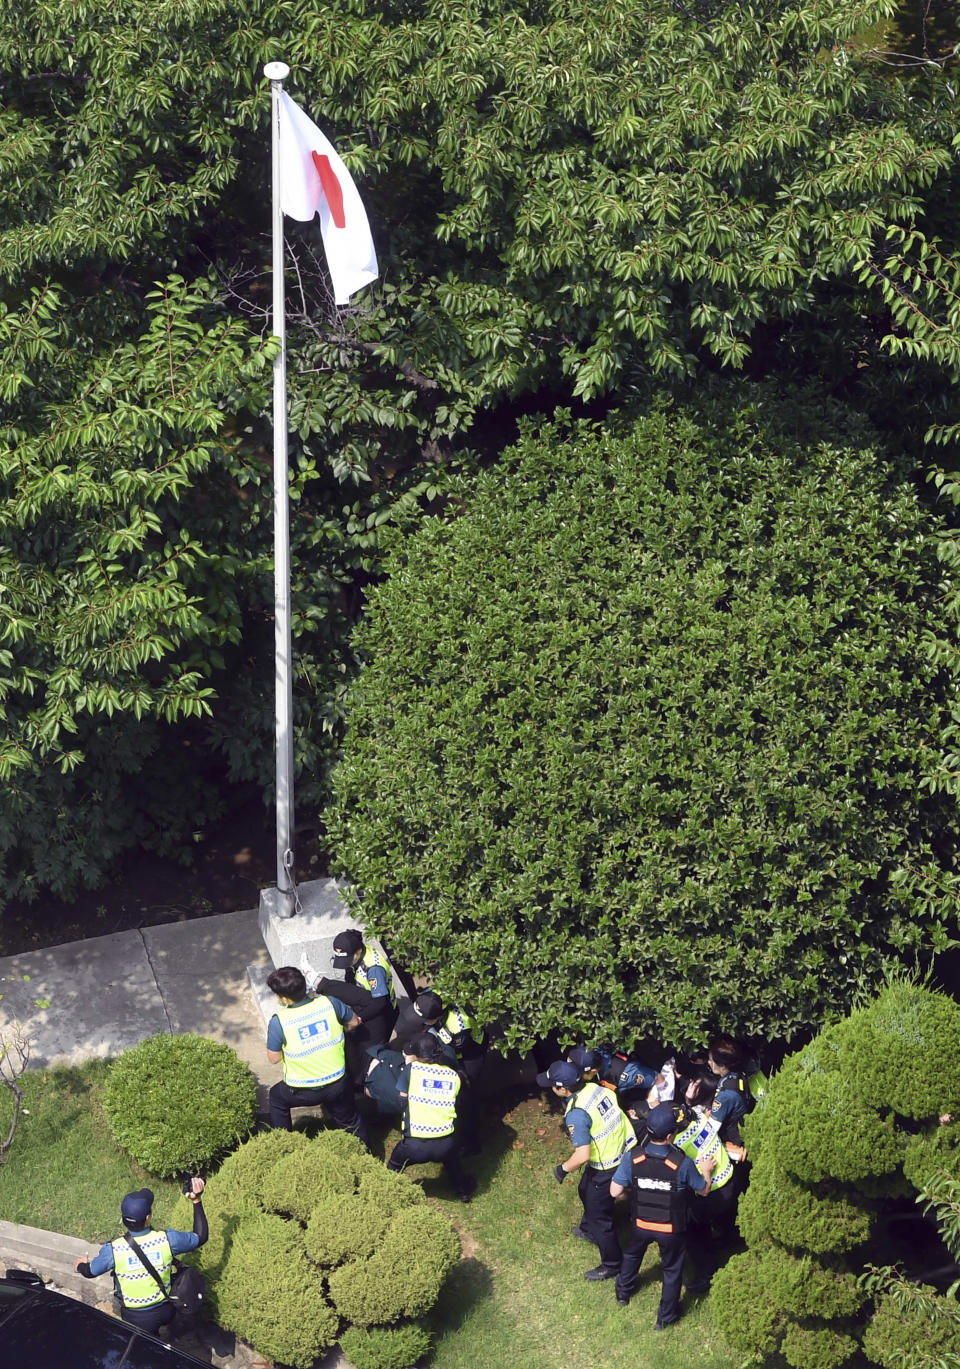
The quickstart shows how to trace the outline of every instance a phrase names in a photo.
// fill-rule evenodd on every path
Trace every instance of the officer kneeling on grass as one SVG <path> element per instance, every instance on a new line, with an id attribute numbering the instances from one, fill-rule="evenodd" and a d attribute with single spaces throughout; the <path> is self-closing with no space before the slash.
<path id="1" fill-rule="evenodd" d="M 629 1189 L 631 1193 L 631 1234 L 616 1281 L 616 1298 L 619 1306 L 627 1307 L 646 1250 L 653 1240 L 659 1245 L 662 1267 L 662 1290 L 655 1329 L 660 1330 L 679 1320 L 683 1270 L 687 1247 L 687 1202 L 690 1192 L 705 1197 L 710 1191 L 716 1160 L 715 1156 L 706 1156 L 701 1160 L 702 1176 L 692 1160 L 672 1144 L 677 1126 L 677 1111 L 671 1104 L 661 1104 L 650 1111 L 646 1124 L 650 1139 L 635 1151 L 624 1155 L 609 1187 L 614 1200 Z"/>
<path id="2" fill-rule="evenodd" d="M 145 1189 L 126 1194 L 121 1205 L 121 1218 L 126 1229 L 124 1236 L 102 1246 L 93 1260 L 77 1260 L 75 1268 L 83 1277 L 92 1278 L 113 1270 L 117 1294 L 122 1304 L 122 1320 L 154 1334 L 172 1320 L 176 1310 L 169 1301 L 174 1257 L 195 1250 L 208 1240 L 208 1227 L 201 1200 L 204 1183 L 203 1179 L 195 1177 L 190 1180 L 191 1191 L 187 1195 L 194 1206 L 193 1231 L 188 1233 L 174 1229 L 153 1230 L 150 1226 L 154 1196 L 151 1190 Z"/>
<path id="3" fill-rule="evenodd" d="M 359 1019 L 352 1009 L 337 998 L 323 995 L 309 998 L 303 973 L 294 967 L 284 966 L 273 971 L 267 978 L 267 985 L 281 1002 L 268 1024 L 267 1056 L 271 1063 L 283 1063 L 283 1079 L 269 1090 L 270 1126 L 292 1130 L 291 1108 L 323 1105 L 336 1126 L 356 1136 L 364 1146 L 368 1146 L 368 1135 L 354 1103 L 352 1083 L 346 1074 L 345 1033 L 359 1027 Z"/>
<path id="4" fill-rule="evenodd" d="M 462 1082 L 457 1071 L 444 1061 L 443 1048 L 433 1035 L 424 1033 L 405 1044 L 403 1052 L 405 1068 L 398 1081 L 398 1090 L 404 1106 L 403 1137 L 393 1150 L 386 1168 L 395 1172 L 402 1171 L 406 1165 L 436 1161 L 442 1163 L 459 1199 L 468 1203 L 476 1188 L 476 1181 L 463 1170 L 459 1158 L 459 1142 L 456 1134 L 457 1102 Z"/>
<path id="5" fill-rule="evenodd" d="M 578 1068 L 568 1061 L 556 1061 L 545 1073 L 536 1075 L 540 1088 L 550 1088 L 557 1097 L 567 1101 L 564 1120 L 574 1147 L 571 1157 L 554 1168 L 555 1177 L 561 1184 L 568 1174 L 583 1169 L 578 1190 L 583 1209 L 582 1222 L 573 1228 L 574 1236 L 597 1244 L 601 1264 L 585 1272 L 584 1279 L 593 1282 L 616 1277 L 621 1266 L 621 1249 L 614 1227 L 614 1199 L 611 1193 L 611 1179 L 621 1159 L 637 1142 L 628 1119 L 620 1108 L 612 1091 L 599 1083 L 582 1082 Z"/>

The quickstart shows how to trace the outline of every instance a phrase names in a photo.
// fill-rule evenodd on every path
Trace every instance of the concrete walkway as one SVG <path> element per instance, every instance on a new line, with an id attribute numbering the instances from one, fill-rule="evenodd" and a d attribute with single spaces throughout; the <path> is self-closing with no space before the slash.
<path id="1" fill-rule="evenodd" d="M 113 934 L 0 959 L 0 1036 L 8 1040 L 17 1022 L 30 1042 L 29 1067 L 79 1064 L 89 1059 L 113 1056 L 155 1034 L 193 1032 L 230 1044 L 251 1067 L 257 1079 L 260 1110 L 266 1113 L 266 1090 L 280 1078 L 280 1068 L 266 1061 L 264 1022 L 248 980 L 247 967 L 270 965 L 255 909 Z M 31 1267 L 68 1295 L 92 1297 L 93 1284 L 71 1275 L 73 1260 L 90 1245 L 64 1236 L 0 1222 L 0 1263 Z M 228 1369 L 250 1369 L 268 1362 L 213 1324 L 204 1323 L 176 1343 L 212 1365 Z M 318 1362 L 317 1369 L 351 1369 L 336 1348 Z M 103 1310 L 113 1310 L 107 1297 L 96 1300 Z"/>
<path id="2" fill-rule="evenodd" d="M 271 964 L 258 927 L 257 910 L 246 910 L 104 936 L 0 959 L 0 1035 L 9 1038 L 14 1022 L 19 1022 L 30 1042 L 30 1066 L 75 1065 L 92 1058 L 113 1056 L 155 1034 L 194 1032 L 227 1043 L 251 1066 L 258 1080 L 263 1108 L 266 1091 L 281 1075 L 266 1059 L 264 1024 L 247 979 L 247 966 Z"/>

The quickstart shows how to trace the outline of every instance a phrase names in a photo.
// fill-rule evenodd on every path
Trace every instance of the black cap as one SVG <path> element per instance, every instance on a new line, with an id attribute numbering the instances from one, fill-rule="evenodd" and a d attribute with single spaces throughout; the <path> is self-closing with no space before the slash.
<path id="1" fill-rule="evenodd" d="M 152 1210 L 155 1195 L 148 1188 L 128 1193 L 124 1198 L 121 1207 L 121 1218 L 128 1226 L 139 1227 L 145 1223 Z"/>
<path id="2" fill-rule="evenodd" d="M 417 995 L 414 1005 L 415 1009 L 419 1016 L 428 1021 L 436 1021 L 443 1013 L 443 1004 L 441 998 L 431 990 L 425 990 Z"/>
<path id="3" fill-rule="evenodd" d="M 651 1109 L 646 1120 L 646 1126 L 651 1137 L 655 1139 L 662 1139 L 672 1134 L 677 1129 L 678 1121 L 678 1113 L 676 1108 L 670 1104 L 663 1103 Z"/>
<path id="4" fill-rule="evenodd" d="M 352 928 L 338 933 L 333 942 L 333 950 L 342 954 L 353 955 L 364 946 L 364 939 L 360 929 Z"/>

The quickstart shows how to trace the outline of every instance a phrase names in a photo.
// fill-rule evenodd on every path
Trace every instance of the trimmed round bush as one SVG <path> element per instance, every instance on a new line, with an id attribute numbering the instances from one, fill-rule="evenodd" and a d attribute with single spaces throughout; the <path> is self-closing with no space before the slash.
<path id="1" fill-rule="evenodd" d="M 783 1264 L 779 1251 L 757 1249 L 733 1256 L 714 1276 L 711 1286 L 710 1305 L 716 1323 L 729 1345 L 742 1353 L 757 1357 L 775 1353 L 788 1321 L 787 1312 L 776 1294 L 776 1278 L 771 1278 L 771 1265 Z"/>
<path id="2" fill-rule="evenodd" d="M 436 1300 L 445 1277 L 459 1256 L 459 1241 L 448 1220 L 431 1208 L 404 1210 L 393 1217 L 374 1255 L 365 1261 L 356 1260 L 334 1271 L 329 1278 L 330 1297 L 341 1314 L 359 1326 L 393 1322 L 405 1317 L 417 1317 L 427 1312 Z"/>
<path id="3" fill-rule="evenodd" d="M 341 1347 L 345 1356 L 355 1369 L 409 1369 L 426 1355 L 430 1347 L 431 1337 L 423 1327 L 415 1323 L 370 1330 L 351 1329 L 341 1338 Z"/>
<path id="4" fill-rule="evenodd" d="M 766 1142 L 771 1162 L 780 1170 L 785 1170 L 808 1184 L 830 1179 L 853 1182 L 895 1170 L 902 1159 L 903 1140 L 895 1134 L 893 1112 L 883 1114 L 860 1098 L 852 1098 L 848 1079 L 840 1072 L 818 1073 L 794 1079 L 790 1088 L 778 1088 L 764 1110 Z"/>
<path id="5" fill-rule="evenodd" d="M 392 1175 L 353 1138 L 333 1129 L 311 1139 L 298 1132 L 271 1131 L 241 1144 L 208 1183 L 204 1198 L 210 1230 L 209 1242 L 190 1258 L 207 1277 L 211 1315 L 272 1359 L 302 1369 L 354 1327 L 365 1332 L 357 1341 L 368 1369 L 395 1369 L 408 1349 L 415 1352 L 404 1368 L 425 1351 L 425 1332 L 409 1323 L 432 1308 L 446 1275 L 460 1257 L 459 1241 L 448 1219 L 428 1205 L 420 1187 L 404 1175 Z M 174 1215 L 174 1225 L 190 1226 L 190 1204 L 183 1198 Z M 379 1334 L 389 1326 L 396 1334 Z"/>
<path id="6" fill-rule="evenodd" d="M 792 1323 L 786 1330 L 781 1347 L 782 1355 L 794 1369 L 832 1369 L 848 1360 L 858 1349 L 857 1341 L 851 1336 L 832 1328 L 803 1326 Z"/>
<path id="7" fill-rule="evenodd" d="M 115 1142 L 149 1172 L 164 1177 L 203 1170 L 251 1133 L 256 1113 L 256 1081 L 252 1072 L 231 1047 L 196 1034 L 152 1036 L 116 1059 L 108 1075 L 102 1102 Z"/>
<path id="8" fill-rule="evenodd" d="M 889 1296 L 882 1296 L 870 1321 L 871 1299 L 857 1287 L 857 1275 L 877 1261 L 869 1241 L 873 1216 L 902 1210 L 902 1198 L 922 1187 L 937 1171 L 960 1177 L 960 1121 L 938 1126 L 938 1117 L 960 1093 L 960 1007 L 948 996 L 898 977 L 870 1003 L 821 1032 L 810 1044 L 787 1059 L 770 1082 L 764 1100 L 744 1122 L 744 1134 L 754 1160 L 749 1188 L 739 1202 L 738 1225 L 750 1248 L 716 1274 L 712 1298 L 715 1322 L 735 1349 L 756 1358 L 778 1353 L 795 1369 L 833 1369 L 861 1351 L 887 1369 L 903 1369 L 897 1356 L 925 1345 L 944 1322 L 954 1325 L 955 1304 L 944 1298 L 904 1319 Z M 944 1342 L 953 1354 L 953 1329 Z"/>
<path id="9" fill-rule="evenodd" d="M 899 1115 L 918 1120 L 948 1112 L 960 1113 L 960 1015 L 954 1002 L 942 994 L 910 983 L 892 984 L 872 1005 L 849 1021 L 840 1049 L 840 1065 L 855 1097 L 874 1107 L 878 1099 L 886 1099 Z"/>
<path id="10" fill-rule="evenodd" d="M 947 1125 L 935 1125 L 910 1138 L 905 1148 L 903 1160 L 903 1171 L 905 1179 L 916 1189 L 923 1187 L 930 1178 L 938 1173 L 943 1173 L 960 1181 L 960 1120 Z"/>
<path id="11" fill-rule="evenodd" d="M 739 1203 L 738 1226 L 748 1245 L 761 1245 L 772 1240 L 788 1248 L 824 1254 L 848 1251 L 863 1243 L 870 1232 L 870 1214 L 850 1197 L 835 1189 L 805 1185 L 786 1172 L 765 1161 L 754 1166 L 750 1184 Z"/>
<path id="12" fill-rule="evenodd" d="M 277 1216 L 263 1213 L 243 1218 L 229 1237 L 229 1256 L 217 1287 L 218 1319 L 223 1326 L 240 1334 L 262 1354 L 300 1368 L 311 1365 L 319 1353 L 337 1341 L 340 1318 L 325 1296 L 321 1271 L 307 1259 L 300 1225 Z"/>
<path id="13" fill-rule="evenodd" d="M 365 916 L 413 971 L 430 972 L 439 991 L 471 1004 L 480 1020 L 504 1022 L 507 1044 L 523 1048 L 550 1033 L 631 1041 L 642 1035 L 699 1046 L 711 1022 L 745 1035 L 789 1038 L 849 1007 L 865 986 L 878 987 L 887 967 L 946 945 L 954 920 L 951 900 L 929 897 L 944 873 L 933 846 L 952 843 L 953 800 L 923 788 L 926 761 L 949 718 L 943 678 L 925 645 L 941 595 L 932 512 L 921 504 L 906 472 L 853 417 L 818 401 L 783 403 L 769 389 L 744 386 L 733 402 L 657 408 L 635 422 L 530 425 L 515 448 L 463 490 L 460 517 L 427 519 L 411 537 L 399 533 L 354 641 L 367 662 L 351 689 L 343 754 L 334 776 L 335 802 L 325 813 L 335 867 L 362 892 Z"/>

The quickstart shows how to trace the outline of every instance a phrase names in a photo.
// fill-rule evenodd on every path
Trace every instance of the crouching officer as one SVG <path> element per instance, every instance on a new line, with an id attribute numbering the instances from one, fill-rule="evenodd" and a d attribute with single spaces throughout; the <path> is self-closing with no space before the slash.
<path id="1" fill-rule="evenodd" d="M 456 1133 L 458 1095 L 462 1086 L 458 1072 L 443 1061 L 441 1044 L 429 1033 L 424 1033 L 404 1046 L 405 1068 L 397 1084 L 404 1108 L 403 1137 L 391 1154 L 387 1168 L 394 1172 L 402 1171 L 406 1165 L 435 1161 L 442 1163 L 460 1201 L 469 1202 L 476 1188 L 476 1181 L 466 1174 L 460 1163 Z"/>
<path id="2" fill-rule="evenodd" d="M 612 1197 L 616 1198 L 629 1189 L 632 1201 L 631 1234 L 617 1278 L 616 1293 L 618 1306 L 627 1307 L 646 1250 L 653 1240 L 659 1245 L 662 1267 L 662 1289 L 655 1329 L 660 1330 L 679 1320 L 683 1268 L 686 1254 L 687 1200 L 690 1191 L 704 1197 L 709 1193 L 716 1160 L 712 1155 L 703 1156 L 701 1174 L 692 1160 L 673 1145 L 677 1125 L 675 1108 L 668 1104 L 661 1104 L 651 1110 L 646 1121 L 650 1140 L 632 1154 L 626 1154 L 618 1166 L 610 1187 Z"/>
<path id="3" fill-rule="evenodd" d="M 192 1192 L 187 1195 L 194 1206 L 193 1232 L 174 1230 L 155 1231 L 150 1226 L 154 1196 L 151 1190 L 145 1189 L 127 1194 L 122 1201 L 121 1218 L 126 1231 L 124 1236 L 102 1246 L 93 1260 L 79 1259 L 74 1267 L 83 1277 L 92 1278 L 113 1270 L 116 1289 L 122 1304 L 122 1320 L 154 1334 L 173 1319 L 175 1311 L 168 1298 L 175 1256 L 193 1251 L 208 1240 L 208 1226 L 201 1199 L 205 1181 L 195 1177 L 191 1181 Z M 156 1271 L 156 1278 L 145 1265 L 144 1260 Z"/>
<path id="4" fill-rule="evenodd" d="M 350 1080 L 346 1077 L 345 1032 L 359 1027 L 359 1017 L 338 998 L 321 995 L 311 999 L 307 994 L 305 980 L 301 970 L 286 965 L 272 972 L 267 979 L 267 985 L 278 997 L 281 1005 L 270 1019 L 267 1036 L 267 1058 L 274 1064 L 283 1062 L 283 1079 L 269 1090 L 270 1126 L 292 1130 L 291 1108 L 322 1105 L 328 1110 L 335 1125 L 356 1136 L 366 1147 L 369 1143 L 366 1129 L 357 1111 Z"/>
<path id="5" fill-rule="evenodd" d="M 552 1090 L 557 1097 L 567 1100 L 564 1120 L 574 1146 L 571 1156 L 553 1170 L 556 1178 L 561 1184 L 570 1173 L 583 1169 L 578 1190 L 583 1209 L 581 1223 L 573 1229 L 575 1236 L 597 1244 L 601 1263 L 584 1274 L 585 1279 L 592 1282 L 616 1277 L 621 1265 L 621 1249 L 614 1227 L 614 1199 L 611 1193 L 611 1179 L 623 1155 L 637 1143 L 629 1121 L 618 1105 L 614 1092 L 600 1084 L 582 1081 L 578 1069 L 569 1061 L 556 1061 L 544 1073 L 537 1076 L 538 1086 Z"/>

